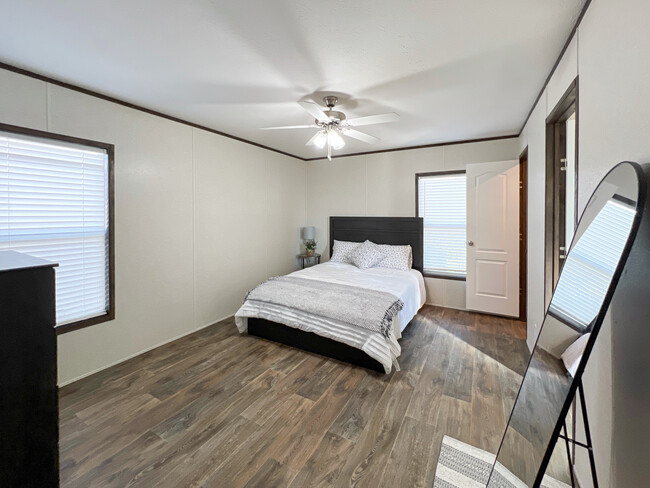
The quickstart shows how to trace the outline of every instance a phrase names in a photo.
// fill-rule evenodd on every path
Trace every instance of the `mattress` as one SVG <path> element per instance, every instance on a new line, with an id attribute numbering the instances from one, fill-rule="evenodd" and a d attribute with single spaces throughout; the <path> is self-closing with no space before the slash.
<path id="1" fill-rule="evenodd" d="M 401 299 L 404 305 L 393 325 L 390 337 L 386 338 L 380 334 L 331 319 L 312 315 L 293 309 L 272 304 L 244 303 L 235 316 L 235 322 L 240 333 L 247 332 L 247 317 L 261 318 L 313 333 L 344 343 L 361 350 L 384 366 L 387 374 L 394 367 L 399 370 L 398 358 L 402 350 L 398 341 L 403 330 L 425 303 L 426 295 L 423 276 L 418 270 L 406 271 L 382 268 L 360 269 L 350 264 L 328 262 L 289 274 L 297 277 L 353 286 L 388 292 Z"/>

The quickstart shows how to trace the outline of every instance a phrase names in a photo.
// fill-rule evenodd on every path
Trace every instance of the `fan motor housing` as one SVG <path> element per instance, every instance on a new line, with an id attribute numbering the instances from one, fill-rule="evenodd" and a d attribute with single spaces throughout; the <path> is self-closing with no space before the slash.
<path id="1" fill-rule="evenodd" d="M 346 119 L 345 113 L 339 111 L 329 110 L 324 112 L 328 117 L 331 121 L 328 123 L 323 123 L 315 119 L 315 123 L 320 126 L 331 125 L 337 125 Z"/>

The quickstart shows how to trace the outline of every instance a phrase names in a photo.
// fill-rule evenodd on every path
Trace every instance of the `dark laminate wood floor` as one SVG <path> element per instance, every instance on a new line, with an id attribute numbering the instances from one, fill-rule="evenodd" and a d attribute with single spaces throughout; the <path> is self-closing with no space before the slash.
<path id="1" fill-rule="evenodd" d="M 446 434 L 491 452 L 496 452 L 528 358 L 524 323 L 426 305 L 404 331 L 400 372 L 382 375 L 254 337 L 238 335 L 232 318 L 63 388 L 60 393 L 60 437 L 61 487 L 172 487 L 199 486 L 231 487 L 376 486 L 395 487 L 432 486 L 442 436 Z"/>

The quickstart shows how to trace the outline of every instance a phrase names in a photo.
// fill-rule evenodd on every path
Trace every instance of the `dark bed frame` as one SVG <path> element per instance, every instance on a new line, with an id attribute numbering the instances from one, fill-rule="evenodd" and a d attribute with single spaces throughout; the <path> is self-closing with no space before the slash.
<path id="1" fill-rule="evenodd" d="M 413 268 L 421 272 L 423 268 L 423 220 L 418 217 L 330 217 L 329 228 L 329 246 L 331 258 L 334 240 L 358 242 L 369 240 L 378 244 L 403 245 L 411 245 L 413 252 Z M 362 351 L 343 343 L 308 332 L 263 319 L 248 318 L 248 334 L 260 337 L 373 370 L 384 373 L 384 367 L 377 361 Z"/>

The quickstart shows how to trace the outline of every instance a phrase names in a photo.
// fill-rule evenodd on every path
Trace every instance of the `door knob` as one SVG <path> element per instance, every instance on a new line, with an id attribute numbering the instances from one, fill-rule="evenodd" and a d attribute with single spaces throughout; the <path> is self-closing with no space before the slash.
<path id="1" fill-rule="evenodd" d="M 469 246 L 473 246 L 474 244 L 474 242 L 473 241 L 469 241 L 468 244 Z"/>

